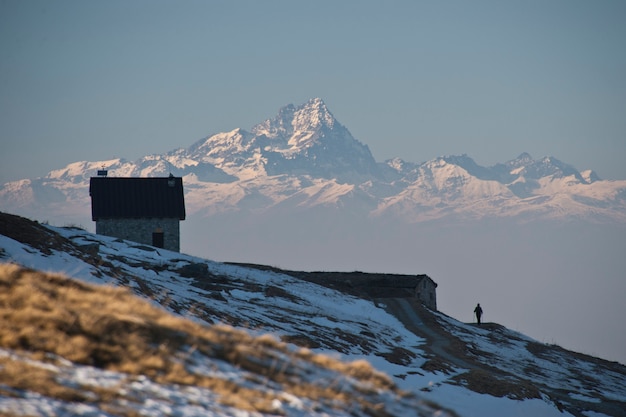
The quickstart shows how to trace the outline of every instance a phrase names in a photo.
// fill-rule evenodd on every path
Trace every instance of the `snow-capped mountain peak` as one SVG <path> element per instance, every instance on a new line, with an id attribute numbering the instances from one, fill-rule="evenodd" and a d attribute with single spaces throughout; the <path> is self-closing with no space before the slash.
<path id="1" fill-rule="evenodd" d="M 315 145 L 318 141 L 336 128 L 340 130 L 345 130 L 330 112 L 322 99 L 314 98 L 297 107 L 291 104 L 280 109 L 278 115 L 255 126 L 251 130 L 257 137 L 266 137 L 270 143 L 269 149 L 279 152 L 296 153 Z"/>
<path id="2" fill-rule="evenodd" d="M 528 153 L 527 152 L 523 152 L 515 159 L 509 162 L 519 166 L 520 165 L 529 164 L 533 162 L 534 160 L 532 156 Z"/>
<path id="3" fill-rule="evenodd" d="M 215 213 L 252 209 L 258 212 L 277 209 L 324 207 L 360 214 L 366 217 L 384 215 L 408 223 L 453 216 L 477 218 L 490 217 L 582 218 L 626 222 L 626 181 L 601 181 L 593 171 L 578 172 L 574 167 L 551 156 L 536 160 L 526 151 L 513 160 L 487 167 L 482 166 L 466 154 L 443 156 L 420 164 L 397 158 L 378 164 L 367 146 L 356 139 L 332 114 L 322 99 L 314 98 L 300 105 L 290 104 L 281 108 L 276 115 L 247 130 L 237 128 L 205 137 L 186 149 L 178 149 L 163 155 L 149 155 L 135 161 L 119 160 L 73 163 L 42 178 L 6 184 L 0 190 L 0 203 L 5 209 L 47 219 L 90 211 L 81 206 L 88 205 L 88 178 L 104 165 L 111 176 L 165 176 L 171 173 L 185 178 L 190 212 Z M 330 189 L 338 191 L 320 196 L 319 189 Z M 557 199 L 559 211 L 553 210 Z"/>
<path id="4" fill-rule="evenodd" d="M 601 181 L 601 179 L 594 170 L 585 170 L 580 173 L 583 178 L 586 182 L 590 184 L 597 181 Z"/>
<path id="5" fill-rule="evenodd" d="M 319 129 L 327 129 L 332 130 L 338 123 L 333 115 L 331 114 L 323 100 L 319 98 L 314 98 L 297 107 L 292 104 L 285 106 L 279 110 L 278 115 L 255 126 L 251 130 L 255 135 L 259 136 L 264 135 L 272 139 L 278 138 L 289 141 L 292 146 L 299 144 L 293 137 L 298 137 L 311 136 L 315 133 L 319 133 Z"/>
<path id="6" fill-rule="evenodd" d="M 294 114 L 293 125 L 295 131 L 305 131 L 315 130 L 321 128 L 325 128 L 332 129 L 336 122 L 335 117 L 331 114 L 323 100 L 319 98 L 313 98 L 298 108 L 297 108 Z"/>
<path id="7" fill-rule="evenodd" d="M 246 172 L 245 177 L 250 179 L 250 174 L 272 176 L 300 172 L 331 179 L 353 174 L 362 175 L 371 175 L 376 171 L 377 165 L 367 146 L 356 140 L 345 127 L 340 124 L 330 112 L 322 99 L 314 98 L 299 106 L 291 104 L 281 108 L 276 116 L 253 127 L 250 132 L 238 128 L 226 133 L 218 133 L 198 142 L 189 149 L 190 157 L 210 163 L 232 175 L 242 178 L 237 172 L 242 169 Z"/>

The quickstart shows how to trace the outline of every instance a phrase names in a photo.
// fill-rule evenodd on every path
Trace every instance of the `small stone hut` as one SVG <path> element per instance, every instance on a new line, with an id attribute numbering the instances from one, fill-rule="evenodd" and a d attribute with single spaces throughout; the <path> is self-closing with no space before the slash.
<path id="1" fill-rule="evenodd" d="M 372 273 L 356 271 L 354 272 L 291 272 L 294 276 L 328 287 L 360 296 L 365 295 L 372 298 L 415 298 L 428 308 L 437 311 L 437 304 L 436 289 L 438 285 L 427 275 L 423 274 L 415 275 Z"/>
<path id="2" fill-rule="evenodd" d="M 92 204 L 92 220 L 96 222 L 96 233 L 133 241 L 144 244 L 179 252 L 180 248 L 180 221 L 186 218 L 183 189 L 182 178 L 173 176 L 148 178 L 108 177 L 105 171 L 98 171 L 99 176 L 90 178 L 90 187 L 89 191 Z"/>

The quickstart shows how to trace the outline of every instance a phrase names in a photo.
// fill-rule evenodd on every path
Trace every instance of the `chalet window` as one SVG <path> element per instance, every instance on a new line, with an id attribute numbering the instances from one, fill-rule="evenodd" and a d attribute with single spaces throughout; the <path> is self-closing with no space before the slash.
<path id="1" fill-rule="evenodd" d="M 160 229 L 158 229 L 152 233 L 152 246 L 154 246 L 160 248 L 164 248 L 164 232 Z"/>

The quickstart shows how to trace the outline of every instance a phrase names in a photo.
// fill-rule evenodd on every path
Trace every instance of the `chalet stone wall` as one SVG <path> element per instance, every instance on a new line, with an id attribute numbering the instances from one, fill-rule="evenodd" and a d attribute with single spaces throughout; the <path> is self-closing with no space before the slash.
<path id="1" fill-rule="evenodd" d="M 96 233 L 99 234 L 133 241 L 139 243 L 149 245 L 153 245 L 153 232 L 159 231 L 163 231 L 163 248 L 168 250 L 180 252 L 180 228 L 179 219 L 165 218 L 143 218 L 139 219 L 100 219 L 96 221 Z"/>
<path id="2" fill-rule="evenodd" d="M 428 307 L 433 310 L 437 311 L 436 284 L 430 279 L 422 279 L 420 283 L 415 287 L 415 297 Z"/>

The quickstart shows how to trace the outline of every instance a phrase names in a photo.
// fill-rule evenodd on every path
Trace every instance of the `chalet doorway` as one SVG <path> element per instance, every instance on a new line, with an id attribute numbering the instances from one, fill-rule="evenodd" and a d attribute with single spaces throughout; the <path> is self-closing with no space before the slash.
<path id="1" fill-rule="evenodd" d="M 160 248 L 164 248 L 164 233 L 162 229 L 161 228 L 157 228 L 152 234 L 152 246 L 154 246 Z"/>

